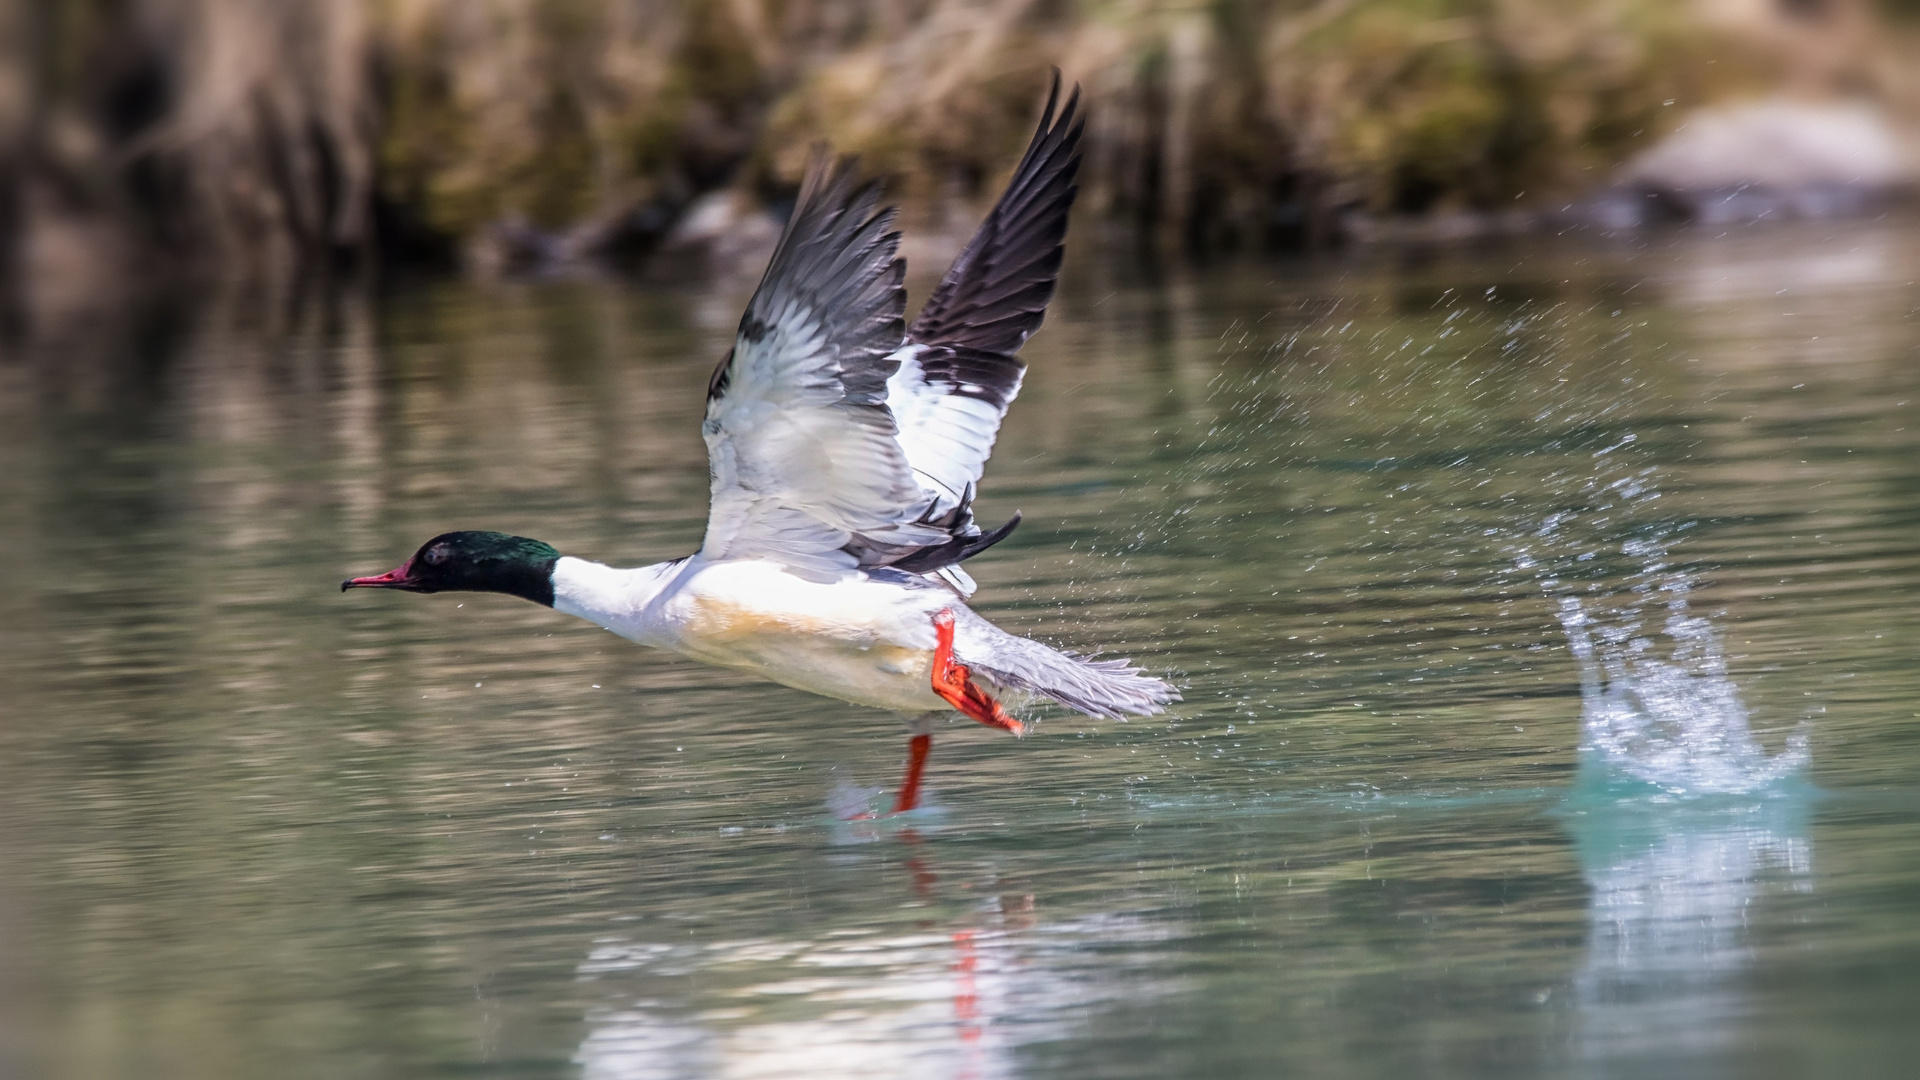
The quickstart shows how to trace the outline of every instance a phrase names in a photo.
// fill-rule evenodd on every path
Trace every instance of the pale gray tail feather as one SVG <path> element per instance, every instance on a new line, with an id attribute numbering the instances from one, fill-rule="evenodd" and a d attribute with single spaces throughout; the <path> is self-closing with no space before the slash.
<path id="1" fill-rule="evenodd" d="M 955 648 L 956 659 L 999 686 L 1050 700 L 1094 717 L 1118 720 L 1125 715 L 1155 715 L 1182 698 L 1175 686 L 1146 674 L 1123 659 L 1097 660 L 1065 654 L 1039 642 L 1009 634 L 969 611 L 958 620 Z"/>

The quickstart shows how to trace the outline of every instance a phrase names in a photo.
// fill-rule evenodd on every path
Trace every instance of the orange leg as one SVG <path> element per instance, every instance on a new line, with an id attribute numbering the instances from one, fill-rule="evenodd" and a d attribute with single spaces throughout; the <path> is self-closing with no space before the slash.
<path id="1" fill-rule="evenodd" d="M 953 659 L 954 618 L 950 610 L 942 610 L 933 616 L 937 642 L 932 666 L 931 685 L 936 694 L 966 715 L 981 723 L 1017 734 L 1025 734 L 1025 726 L 1005 712 L 998 702 L 971 681 L 969 669 Z M 917 806 L 924 769 L 931 745 L 931 735 L 919 734 L 911 737 L 907 771 L 893 809 L 894 814 L 909 811 Z"/>
<path id="2" fill-rule="evenodd" d="M 908 768 L 893 810 L 894 814 L 909 811 L 916 807 L 924 766 L 930 750 L 931 737 L 928 733 L 911 736 Z"/>
<path id="3" fill-rule="evenodd" d="M 930 683 L 934 692 L 964 714 L 983 724 L 1019 735 L 1025 734 L 1025 726 L 1005 712 L 1001 705 L 970 680 L 969 668 L 953 659 L 954 618 L 950 609 L 944 609 L 932 616 L 937 638 Z"/>

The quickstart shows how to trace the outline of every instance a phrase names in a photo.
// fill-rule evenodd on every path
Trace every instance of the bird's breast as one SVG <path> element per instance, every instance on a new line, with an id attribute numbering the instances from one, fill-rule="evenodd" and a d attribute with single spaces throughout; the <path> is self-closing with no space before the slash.
<path id="1" fill-rule="evenodd" d="M 932 637 L 930 625 L 921 643 L 910 613 L 906 618 L 886 604 L 861 603 L 857 596 L 816 596 L 813 603 L 782 603 L 782 595 L 769 589 L 749 598 L 732 589 L 689 589 L 676 599 L 671 616 L 675 629 L 674 649 L 694 659 L 719 666 L 753 673 L 782 684 L 863 705 L 908 712 L 941 708 L 943 702 L 931 691 Z"/>

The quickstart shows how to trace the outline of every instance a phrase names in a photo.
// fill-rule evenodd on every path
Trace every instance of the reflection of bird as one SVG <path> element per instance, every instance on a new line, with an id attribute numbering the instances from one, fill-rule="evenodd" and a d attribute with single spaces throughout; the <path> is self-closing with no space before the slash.
<path id="1" fill-rule="evenodd" d="M 588 619 L 629 639 L 838 699 L 915 716 L 908 772 L 895 809 L 912 809 L 930 740 L 928 722 L 949 706 L 982 723 L 1019 734 L 1025 730 L 992 695 L 1010 692 L 1050 700 L 1097 717 L 1157 713 L 1178 694 L 1120 660 L 1083 660 L 996 628 L 964 605 L 975 586 L 958 564 L 1009 535 L 1020 517 L 985 533 L 973 521 L 970 503 L 1002 418 L 1025 373 L 1015 353 L 1040 324 L 1055 284 L 1078 163 L 1077 89 L 1058 112 L 1058 75 L 1043 118 L 1007 189 L 910 327 L 905 325 L 903 273 L 891 208 L 878 209 L 877 184 L 858 184 L 853 163 L 815 152 L 792 214 L 730 351 L 711 377 L 703 432 L 711 459 L 712 501 L 704 544 L 693 557 L 623 570 L 562 555 L 544 542 L 489 532 L 454 532 L 435 537 L 389 574 L 347 580 L 343 588 L 506 592 Z"/>

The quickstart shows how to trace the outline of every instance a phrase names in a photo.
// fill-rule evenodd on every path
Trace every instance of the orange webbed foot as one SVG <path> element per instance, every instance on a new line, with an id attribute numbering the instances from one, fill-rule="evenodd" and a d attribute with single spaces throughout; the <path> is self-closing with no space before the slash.
<path id="1" fill-rule="evenodd" d="M 953 659 L 954 618 L 951 609 L 943 609 L 932 616 L 937 638 L 932 668 L 931 685 L 934 692 L 960 712 L 985 725 L 1020 735 L 1025 735 L 1025 725 L 1008 714 L 1000 704 L 971 680 L 969 669 Z"/>

